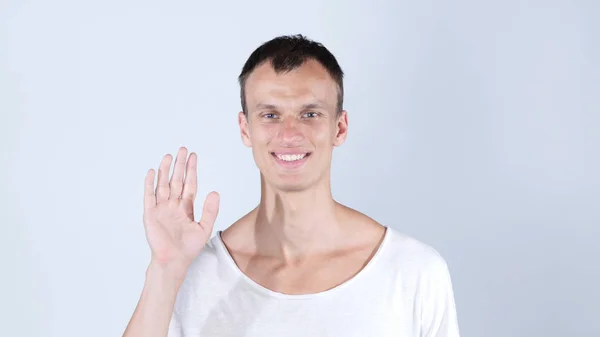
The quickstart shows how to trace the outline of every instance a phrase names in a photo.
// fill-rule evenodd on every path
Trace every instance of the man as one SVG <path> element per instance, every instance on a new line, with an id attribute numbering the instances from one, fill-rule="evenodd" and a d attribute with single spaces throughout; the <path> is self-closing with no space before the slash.
<path id="1" fill-rule="evenodd" d="M 178 151 L 170 181 L 171 155 L 167 154 L 160 163 L 154 190 L 154 170 L 150 169 L 145 180 L 144 223 L 152 254 L 140 300 L 125 332 L 124 337 L 243 336 L 251 337 L 282 336 L 398 336 L 455 337 L 459 334 L 451 281 L 446 262 L 434 249 L 333 200 L 330 187 L 330 170 L 333 148 L 344 144 L 348 128 L 347 112 L 343 108 L 343 73 L 335 58 L 323 45 L 300 36 L 281 36 L 265 43 L 251 54 L 240 75 L 242 109 L 238 119 L 243 143 L 250 148 L 261 174 L 261 200 L 256 207 L 225 230 L 210 238 L 218 212 L 219 195 L 212 191 L 205 200 L 200 221 L 194 222 L 193 204 L 197 191 L 197 156 L 183 147 Z"/>

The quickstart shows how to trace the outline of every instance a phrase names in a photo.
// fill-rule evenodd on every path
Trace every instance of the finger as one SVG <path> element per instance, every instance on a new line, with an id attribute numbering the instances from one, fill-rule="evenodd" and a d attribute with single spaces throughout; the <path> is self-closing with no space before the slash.
<path id="1" fill-rule="evenodd" d="M 144 209 L 146 210 L 151 208 L 156 205 L 156 198 L 154 192 L 154 185 L 155 173 L 154 169 L 149 169 L 147 173 L 145 178 L 144 191 Z"/>
<path id="2" fill-rule="evenodd" d="M 169 173 L 172 160 L 172 155 L 168 154 L 163 157 L 163 158 L 159 167 L 158 172 L 157 186 L 156 190 L 156 194 L 157 204 L 168 200 L 170 194 L 169 179 Z"/>
<path id="3" fill-rule="evenodd" d="M 171 178 L 170 185 L 170 199 L 176 199 L 180 197 L 182 192 L 183 186 L 183 182 L 184 172 L 186 164 L 187 154 L 187 149 L 184 147 L 180 147 L 173 168 L 173 174 Z"/>
<path id="4" fill-rule="evenodd" d="M 209 193 L 206 198 L 203 206 L 201 218 L 199 222 L 200 226 L 207 232 L 211 232 L 218 214 L 219 209 L 220 197 L 218 193 L 213 191 L 213 192 Z"/>
<path id="5" fill-rule="evenodd" d="M 197 193 L 197 156 L 193 151 L 189 157 L 187 163 L 185 180 L 182 195 L 182 199 L 186 199 L 194 201 Z"/>

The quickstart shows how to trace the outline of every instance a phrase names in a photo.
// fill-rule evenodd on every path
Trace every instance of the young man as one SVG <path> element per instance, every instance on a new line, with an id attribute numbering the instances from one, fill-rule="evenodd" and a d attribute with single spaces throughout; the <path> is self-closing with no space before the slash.
<path id="1" fill-rule="evenodd" d="M 219 194 L 211 192 L 205 200 L 200 221 L 194 221 L 193 204 L 197 191 L 197 156 L 192 152 L 187 160 L 187 148 L 179 148 L 170 182 L 169 175 L 172 157 L 167 153 L 158 169 L 157 186 L 154 190 L 154 170 L 150 169 L 145 180 L 144 223 L 152 254 L 140 300 L 125 332 L 124 337 L 244 336 L 249 337 L 282 336 L 334 336 L 338 337 L 395 336 L 459 337 L 459 333 L 451 280 L 445 260 L 432 248 L 335 201 L 330 190 L 330 170 L 333 148 L 343 144 L 348 130 L 347 112 L 343 110 L 343 73 L 335 58 L 324 46 L 300 36 L 282 36 L 267 42 L 254 51 L 244 66 L 240 77 L 242 108 L 238 119 L 243 143 L 250 148 L 261 174 L 261 201 L 256 207 L 225 230 L 210 238 L 218 212 Z"/>

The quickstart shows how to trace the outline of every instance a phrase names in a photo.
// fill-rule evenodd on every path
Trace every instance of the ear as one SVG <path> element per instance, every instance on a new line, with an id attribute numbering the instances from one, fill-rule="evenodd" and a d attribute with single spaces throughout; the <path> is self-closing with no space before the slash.
<path id="1" fill-rule="evenodd" d="M 251 139 L 249 131 L 249 127 L 247 118 L 243 111 L 240 111 L 238 115 L 238 122 L 240 129 L 241 137 L 244 145 L 248 147 L 252 147 Z"/>
<path id="2" fill-rule="evenodd" d="M 337 117 L 336 122 L 336 132 L 333 145 L 337 147 L 338 146 L 342 145 L 345 141 L 347 136 L 348 130 L 348 121 L 347 112 L 348 111 L 342 110 L 339 117 Z"/>

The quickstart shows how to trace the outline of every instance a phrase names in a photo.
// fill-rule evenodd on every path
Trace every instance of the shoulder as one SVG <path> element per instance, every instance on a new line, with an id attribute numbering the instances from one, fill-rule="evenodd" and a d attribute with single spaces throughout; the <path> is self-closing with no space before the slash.
<path id="1" fill-rule="evenodd" d="M 194 260 L 188 269 L 188 273 L 187 277 L 192 278 L 198 273 L 217 268 L 223 258 L 222 248 L 219 237 L 219 233 L 217 230 L 209 240 L 198 256 Z"/>
<path id="2" fill-rule="evenodd" d="M 435 277 L 442 276 L 448 272 L 448 266 L 447 262 L 440 252 L 431 245 L 393 228 L 387 227 L 388 231 L 385 244 L 385 252 L 381 255 L 384 257 L 385 263 L 390 265 L 393 270 L 397 270 L 405 275 L 412 275 L 421 280 L 428 277 Z"/>
<path id="3" fill-rule="evenodd" d="M 223 251 L 223 247 L 219 238 L 219 232 L 216 232 L 207 243 L 203 249 L 193 261 L 188 268 L 184 279 L 178 293 L 175 311 L 179 313 L 188 311 L 193 308 L 197 307 L 203 301 L 205 303 L 214 300 L 216 295 L 222 294 L 235 283 L 236 279 L 235 271 L 227 259 L 227 253 Z"/>
<path id="4" fill-rule="evenodd" d="M 209 240 L 199 254 L 192 262 L 188 268 L 186 274 L 182 288 L 187 290 L 191 290 L 196 287 L 206 285 L 202 283 L 215 281 L 212 278 L 227 265 L 224 260 L 225 256 L 219 238 L 219 232 L 216 232 Z"/>
<path id="5" fill-rule="evenodd" d="M 448 265 L 443 256 L 432 246 L 393 229 L 390 233 L 386 256 L 390 267 L 395 267 L 396 272 L 394 280 L 398 281 L 405 293 L 413 297 L 415 301 L 415 311 L 419 318 L 422 335 L 431 336 L 459 336 L 459 332 L 453 287 Z"/>

